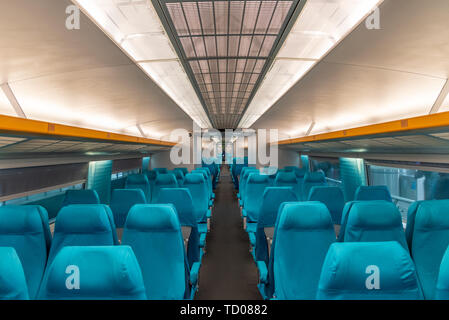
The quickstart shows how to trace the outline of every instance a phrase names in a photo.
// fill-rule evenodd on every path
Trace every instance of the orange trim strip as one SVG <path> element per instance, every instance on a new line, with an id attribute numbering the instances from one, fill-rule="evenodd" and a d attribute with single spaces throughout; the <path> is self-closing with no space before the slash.
<path id="1" fill-rule="evenodd" d="M 282 140 L 277 143 L 280 145 L 288 145 L 306 142 L 330 140 L 342 138 L 357 137 L 387 133 L 400 132 L 421 129 L 426 129 L 449 126 L 449 111 L 440 113 L 428 115 L 393 121 L 378 124 L 370 125 L 349 129 L 314 135 L 291 139 Z"/>
<path id="2" fill-rule="evenodd" d="M 51 136 L 57 136 L 104 140 L 108 141 L 137 143 L 164 146 L 174 146 L 175 143 L 160 140 L 144 138 L 121 134 L 114 133 L 71 126 L 47 122 L 27 119 L 9 116 L 0 115 L 0 131 L 2 132 L 18 134 L 39 134 Z"/>

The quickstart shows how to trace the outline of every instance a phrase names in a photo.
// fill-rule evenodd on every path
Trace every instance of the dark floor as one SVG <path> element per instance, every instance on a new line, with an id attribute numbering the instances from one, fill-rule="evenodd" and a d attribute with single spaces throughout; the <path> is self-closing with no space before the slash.
<path id="1" fill-rule="evenodd" d="M 196 295 L 196 300 L 262 299 L 257 288 L 258 276 L 257 269 L 249 251 L 249 242 L 247 234 L 242 228 L 242 222 L 237 203 L 237 199 L 227 167 L 223 165 L 219 183 L 215 191 L 216 197 L 212 218 L 211 230 L 207 237 L 207 251 L 203 258 L 199 281 L 199 290 Z"/>

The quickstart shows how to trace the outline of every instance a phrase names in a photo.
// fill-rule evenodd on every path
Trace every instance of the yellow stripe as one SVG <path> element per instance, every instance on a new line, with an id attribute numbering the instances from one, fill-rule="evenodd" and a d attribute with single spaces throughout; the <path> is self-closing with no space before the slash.
<path id="1" fill-rule="evenodd" d="M 440 113 L 416 117 L 405 119 L 370 125 L 349 129 L 314 135 L 291 139 L 283 140 L 279 141 L 278 144 L 283 145 L 295 144 L 305 142 L 320 141 L 352 137 L 359 137 L 378 134 L 399 132 L 422 129 L 428 129 L 449 126 L 449 111 Z"/>
<path id="2" fill-rule="evenodd" d="M 0 115 L 0 132 L 18 134 L 36 134 L 52 136 L 57 136 L 89 139 L 104 140 L 114 142 L 123 142 L 145 144 L 164 146 L 174 146 L 176 143 L 160 140 L 143 138 L 127 135 L 114 133 L 71 126 L 47 122 L 20 118 L 2 115 Z"/>

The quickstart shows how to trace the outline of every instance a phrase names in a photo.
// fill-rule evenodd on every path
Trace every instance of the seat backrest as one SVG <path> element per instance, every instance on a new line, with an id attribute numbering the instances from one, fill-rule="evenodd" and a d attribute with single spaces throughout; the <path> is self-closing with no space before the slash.
<path id="1" fill-rule="evenodd" d="M 412 239 L 412 245 L 411 254 L 414 260 L 419 280 L 422 286 L 425 299 L 434 299 L 435 295 L 435 288 L 442 259 L 449 245 L 449 200 L 432 200 L 430 201 L 424 201 L 420 204 L 416 214 Z"/>
<path id="2" fill-rule="evenodd" d="M 157 204 L 173 204 L 176 209 L 179 219 L 181 226 L 189 226 L 193 227 L 197 225 L 196 218 L 194 214 L 194 206 L 191 194 L 188 188 L 162 188 L 156 201 Z"/>
<path id="3" fill-rule="evenodd" d="M 73 204 L 100 204 L 99 196 L 95 190 L 87 189 L 81 189 L 79 190 L 67 190 L 65 193 L 64 199 L 63 200 L 62 207 Z"/>
<path id="4" fill-rule="evenodd" d="M 127 176 L 125 184 L 125 189 L 141 189 L 143 192 L 148 203 L 149 201 L 150 203 L 152 197 L 150 184 L 146 175 L 142 174 L 132 174 L 128 176 Z"/>
<path id="5" fill-rule="evenodd" d="M 144 283 L 139 265 L 132 249 L 128 246 L 121 246 L 69 246 L 61 249 L 47 269 L 39 294 L 39 299 L 46 300 L 146 300 Z"/>
<path id="6" fill-rule="evenodd" d="M 247 181 L 250 173 L 258 172 L 258 169 L 254 167 L 245 167 L 244 169 L 243 167 L 240 177 L 241 177 L 239 181 L 240 182 L 239 187 L 239 192 L 242 200 L 244 198 L 244 194 Z"/>
<path id="7" fill-rule="evenodd" d="M 301 200 L 305 200 L 308 199 L 308 196 L 312 187 L 317 186 L 325 186 L 326 184 L 325 176 L 323 172 L 321 171 L 317 171 L 313 172 L 308 172 L 306 173 L 302 182 L 302 189 L 301 187 L 302 195 Z"/>
<path id="8" fill-rule="evenodd" d="M 275 233 L 275 251 L 273 252 L 275 293 L 276 298 L 283 300 L 286 299 L 315 299 L 317 289 L 323 262 L 330 245 L 335 241 L 335 236 L 331 217 L 329 212 L 325 205 L 319 202 L 298 202 L 296 203 L 288 203 L 284 205 L 279 217 Z"/>
<path id="9" fill-rule="evenodd" d="M 265 189 L 270 186 L 269 176 L 255 172 L 251 172 L 248 176 L 244 198 L 244 207 L 247 213 L 247 218 L 249 222 L 257 222 L 262 201 Z"/>
<path id="10" fill-rule="evenodd" d="M 405 230 L 407 242 L 410 250 L 412 250 L 412 241 L 414 230 L 415 220 L 416 214 L 420 205 L 420 204 L 425 201 L 414 201 L 409 207 L 407 213 L 407 219 L 406 228 Z"/>
<path id="11" fill-rule="evenodd" d="M 298 184 L 296 176 L 294 172 L 292 171 L 286 171 L 282 172 L 278 172 L 278 174 L 277 174 L 274 182 L 274 186 L 278 186 L 280 187 L 284 186 L 288 186 L 292 188 L 293 192 L 295 193 L 298 199 L 301 199 L 301 186 Z"/>
<path id="12" fill-rule="evenodd" d="M 445 252 L 440 265 L 438 279 L 435 292 L 435 299 L 438 300 L 449 300 L 449 246 L 448 248 Z"/>
<path id="13" fill-rule="evenodd" d="M 28 289 L 23 268 L 20 260 L 14 248 L 12 247 L 4 247 L 0 246 L 0 300 L 28 300 L 29 296 Z"/>
<path id="14" fill-rule="evenodd" d="M 210 172 L 208 168 L 200 167 L 201 168 L 197 168 L 191 172 L 194 173 L 201 173 L 204 175 L 207 185 L 207 189 L 210 196 L 213 192 L 213 189 L 211 176 Z"/>
<path id="15" fill-rule="evenodd" d="M 34 299 L 36 295 L 43 276 L 46 265 L 48 253 L 51 245 L 51 234 L 49 228 L 47 211 L 42 207 L 34 205 L 16 206 L 4 206 L 0 207 L 0 247 L 13 247 L 19 257 L 25 276 L 30 298 Z"/>
<path id="16" fill-rule="evenodd" d="M 115 224 L 111 223 L 112 214 L 106 205 L 70 205 L 61 209 L 56 218 L 53 239 L 48 260 L 49 265 L 61 249 L 67 246 L 108 246 L 118 244 L 115 228 Z"/>
<path id="17" fill-rule="evenodd" d="M 178 187 L 178 183 L 176 178 L 174 174 L 170 173 L 166 173 L 164 174 L 158 174 L 155 183 L 152 196 L 152 201 L 153 203 L 158 199 L 159 193 L 162 188 L 174 188 Z"/>
<path id="18" fill-rule="evenodd" d="M 149 179 L 149 181 L 151 185 L 151 181 L 155 181 L 155 180 L 157 176 L 157 172 L 153 170 L 149 170 L 144 173 L 146 174 L 148 181 Z"/>
<path id="19" fill-rule="evenodd" d="M 143 204 L 147 203 L 144 193 L 141 189 L 116 189 L 112 191 L 110 206 L 114 217 L 114 221 L 117 228 L 123 228 L 126 220 L 127 215 L 131 207 L 135 204 Z"/>
<path id="20" fill-rule="evenodd" d="M 185 176 L 184 184 L 183 187 L 189 189 L 194 205 L 194 210 L 197 222 L 203 222 L 206 218 L 206 216 L 209 204 L 209 198 L 207 190 L 206 182 L 205 178 L 203 174 L 195 173 L 190 173 Z"/>
<path id="21" fill-rule="evenodd" d="M 139 262 L 142 272 L 148 299 L 168 300 L 175 299 L 183 299 L 186 291 L 186 271 L 184 247 L 181 231 L 181 227 L 173 205 L 171 204 L 152 204 L 150 205 L 136 205 L 131 209 L 125 226 L 122 243 L 131 246 Z"/>
<path id="22" fill-rule="evenodd" d="M 328 300 L 410 300 L 422 299 L 422 295 L 414 266 L 409 254 L 401 245 L 395 241 L 389 242 L 335 243 L 331 245 L 324 261 L 318 287 L 317 299 Z"/>
<path id="23" fill-rule="evenodd" d="M 354 200 L 357 201 L 362 201 L 381 200 L 390 201 L 391 203 L 392 199 L 390 193 L 387 186 L 359 186 L 356 191 L 355 193 Z"/>
<path id="24" fill-rule="evenodd" d="M 290 187 L 267 187 L 264 192 L 258 220 L 258 227 L 267 227 L 274 226 L 276 221 L 278 212 L 280 205 L 284 202 L 294 202 L 299 200 Z"/>
<path id="25" fill-rule="evenodd" d="M 268 266 L 269 260 L 269 244 L 267 241 L 267 236 L 265 233 L 265 228 L 274 227 L 281 204 L 285 202 L 295 202 L 299 200 L 290 187 L 267 187 L 264 193 L 257 223 L 255 254 L 256 261 L 264 261 Z"/>
<path id="26" fill-rule="evenodd" d="M 345 242 L 363 242 L 396 241 L 408 251 L 408 248 L 402 223 L 401 215 L 398 209 L 392 202 L 384 201 L 359 201 L 354 203 L 349 214 L 345 230 L 344 239 Z"/>
<path id="27" fill-rule="evenodd" d="M 341 224 L 342 212 L 345 204 L 344 195 L 342 189 L 336 186 L 314 186 L 311 190 L 308 197 L 307 201 L 319 201 L 326 205 L 331 215 L 333 223 L 339 225 Z"/>

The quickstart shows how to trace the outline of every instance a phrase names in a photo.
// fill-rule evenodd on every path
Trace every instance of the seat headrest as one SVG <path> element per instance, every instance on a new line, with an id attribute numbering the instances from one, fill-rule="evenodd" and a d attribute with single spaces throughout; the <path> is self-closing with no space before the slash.
<path id="1" fill-rule="evenodd" d="M 108 212 L 109 208 L 105 205 L 99 204 L 100 205 L 78 204 L 76 205 L 70 205 L 62 208 L 57 215 L 55 225 L 55 233 L 78 234 L 87 234 L 96 233 L 111 232 L 111 223 L 109 219 Z"/>
<path id="2" fill-rule="evenodd" d="M 344 203 L 344 197 L 343 192 L 341 188 L 336 186 L 313 186 L 310 192 L 308 200 L 311 201 L 319 201 L 334 200 L 332 201 L 338 200 L 342 200 Z"/>
<path id="3" fill-rule="evenodd" d="M 196 169 L 198 170 L 202 170 L 207 172 L 209 176 L 211 173 L 211 172 L 209 168 L 207 167 L 203 167 L 205 166 L 198 168 Z"/>
<path id="4" fill-rule="evenodd" d="M 352 206 L 351 211 L 348 217 L 347 228 L 350 226 L 366 229 L 375 229 L 391 227 L 402 226 L 402 219 L 397 207 L 391 202 L 380 200 L 375 201 L 368 201 L 354 202 Z"/>
<path id="5" fill-rule="evenodd" d="M 15 249 L 11 247 L 0 247 L 0 300 L 28 300 L 29 298 L 27 285 L 22 265 L 20 259 L 17 254 Z"/>
<path id="6" fill-rule="evenodd" d="M 142 203 L 146 203 L 146 200 L 145 195 L 141 189 L 114 189 L 112 192 L 110 204 L 112 205 L 121 204 L 129 204 Z"/>
<path id="7" fill-rule="evenodd" d="M 263 195 L 264 201 L 270 201 L 276 199 L 287 199 L 284 201 L 293 201 L 297 198 L 291 187 L 287 186 L 285 187 L 266 187 Z M 294 197 L 294 199 L 291 198 Z"/>
<path id="8" fill-rule="evenodd" d="M 293 172 L 278 172 L 277 177 L 276 175 L 275 183 L 297 183 L 296 176 Z"/>
<path id="9" fill-rule="evenodd" d="M 255 172 L 251 172 L 248 176 L 247 181 L 247 185 L 250 184 L 264 184 L 269 182 L 269 179 L 267 175 L 262 174 Z"/>
<path id="10" fill-rule="evenodd" d="M 425 201 L 421 202 L 418 208 L 417 213 L 415 219 L 415 231 L 418 230 L 440 230 L 449 229 L 449 200 L 432 200 L 430 201 Z"/>
<path id="11" fill-rule="evenodd" d="M 129 185 L 145 185 L 149 184 L 149 182 L 147 176 L 142 174 L 132 174 L 126 177 L 126 184 Z"/>
<path id="12" fill-rule="evenodd" d="M 6 206 L 0 206 L 0 234 L 19 234 L 32 233 L 43 232 L 43 224 L 41 216 L 39 210 L 46 210 L 42 207 L 34 205 L 25 205 L 23 206 L 10 205 Z"/>
<path id="13" fill-rule="evenodd" d="M 181 229 L 176 210 L 173 204 L 139 204 L 132 207 L 129 212 L 125 225 L 125 229 L 132 229 L 142 231 L 176 231 Z"/>
<path id="14" fill-rule="evenodd" d="M 354 200 L 362 201 L 369 200 L 381 200 L 392 201 L 392 199 L 389 191 L 387 186 L 359 186 L 356 191 L 355 194 Z"/>
<path id="15" fill-rule="evenodd" d="M 199 173 L 190 173 L 185 176 L 184 185 L 193 184 L 200 184 L 205 182 L 205 178 L 203 174 Z"/>
<path id="16" fill-rule="evenodd" d="M 378 298 L 419 299 L 421 295 L 415 270 L 413 263 L 408 252 L 395 241 L 386 242 L 355 242 L 333 243 L 330 247 L 324 262 L 320 278 L 317 299 L 355 299 Z M 378 283 L 374 280 L 379 279 Z"/>
<path id="17" fill-rule="evenodd" d="M 307 172 L 304 177 L 304 182 L 311 183 L 324 183 L 325 181 L 325 176 L 323 172 L 321 171 L 317 171 L 313 172 Z"/>
<path id="18" fill-rule="evenodd" d="M 162 201 L 173 200 L 191 202 L 192 200 L 191 194 L 189 189 L 187 188 L 162 188 L 160 191 L 158 199 L 157 199 L 159 203 L 165 203 L 163 202 L 159 202 Z"/>
<path id="19" fill-rule="evenodd" d="M 164 174 L 159 174 L 156 179 L 156 185 L 168 185 L 177 184 L 177 181 L 175 175 L 171 173 L 166 173 Z"/>
<path id="20" fill-rule="evenodd" d="M 91 189 L 84 189 L 80 190 L 67 190 L 63 201 L 63 205 L 76 204 L 99 204 L 100 200 L 98 195 L 96 191 Z"/>
<path id="21" fill-rule="evenodd" d="M 154 168 L 154 171 L 158 173 L 158 174 L 163 173 L 167 173 L 168 169 L 167 171 L 167 168 Z"/>
<path id="22" fill-rule="evenodd" d="M 131 247 L 123 245 L 119 246 L 70 246 L 62 248 L 48 268 L 46 275 L 43 282 L 40 294 L 40 299 L 146 299 L 146 294 L 142 274 L 139 265 Z M 73 277 L 69 283 L 70 276 Z"/>
<path id="23" fill-rule="evenodd" d="M 332 218 L 326 206 L 320 202 L 301 202 L 293 203 L 285 203 L 279 217 L 278 229 L 289 230 L 311 230 L 328 229 L 333 227 Z"/>

